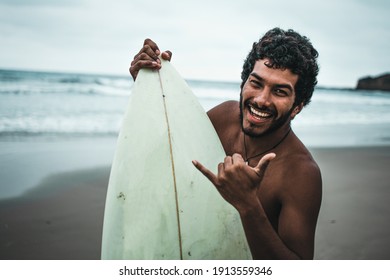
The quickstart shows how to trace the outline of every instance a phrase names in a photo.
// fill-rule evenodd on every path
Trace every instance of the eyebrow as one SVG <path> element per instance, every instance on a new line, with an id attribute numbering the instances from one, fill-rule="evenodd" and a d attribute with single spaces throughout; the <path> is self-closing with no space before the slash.
<path id="1" fill-rule="evenodd" d="M 292 92 L 294 92 L 294 91 L 293 87 L 289 84 L 276 84 L 275 86 L 278 88 L 284 88 L 288 89 Z M 257 80 L 262 81 L 266 81 L 263 78 L 256 73 L 253 72 L 249 75 L 255 77 Z"/>

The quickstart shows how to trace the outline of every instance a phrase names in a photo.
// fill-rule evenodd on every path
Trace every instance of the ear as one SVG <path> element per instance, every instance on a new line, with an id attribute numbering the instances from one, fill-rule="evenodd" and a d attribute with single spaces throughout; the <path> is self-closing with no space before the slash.
<path id="1" fill-rule="evenodd" d="M 302 103 L 296 106 L 293 110 L 291 114 L 291 119 L 294 119 L 296 115 L 298 115 L 301 111 L 303 108 L 304 107 L 303 102 Z"/>

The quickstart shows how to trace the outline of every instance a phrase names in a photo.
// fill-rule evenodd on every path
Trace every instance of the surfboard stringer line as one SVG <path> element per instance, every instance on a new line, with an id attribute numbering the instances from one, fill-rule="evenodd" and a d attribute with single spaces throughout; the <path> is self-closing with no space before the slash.
<path id="1" fill-rule="evenodd" d="M 183 260 L 182 238 L 181 232 L 180 215 L 177 186 L 174 160 L 172 146 L 171 132 L 170 127 L 168 114 L 167 109 L 166 100 L 165 89 L 164 89 L 161 77 L 160 71 L 158 71 L 159 80 L 162 94 L 164 108 L 165 118 L 167 126 L 168 134 L 168 138 L 170 154 L 171 163 L 174 188 L 175 197 L 176 211 L 176 215 L 178 227 L 179 248 L 180 252 L 180 259 Z"/>

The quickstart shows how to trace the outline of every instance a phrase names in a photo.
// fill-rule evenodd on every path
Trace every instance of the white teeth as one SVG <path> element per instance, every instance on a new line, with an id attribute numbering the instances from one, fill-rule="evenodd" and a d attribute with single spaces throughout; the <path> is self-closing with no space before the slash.
<path id="1" fill-rule="evenodd" d="M 260 118 L 266 118 L 271 116 L 271 114 L 264 112 L 259 111 L 250 106 L 250 109 L 251 113 Z"/>

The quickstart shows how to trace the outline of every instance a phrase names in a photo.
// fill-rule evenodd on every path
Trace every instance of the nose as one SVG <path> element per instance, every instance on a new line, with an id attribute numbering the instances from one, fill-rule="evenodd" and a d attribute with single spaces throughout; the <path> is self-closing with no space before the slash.
<path id="1" fill-rule="evenodd" d="M 271 89 L 267 87 L 263 87 L 262 89 L 257 91 L 255 96 L 253 99 L 254 102 L 260 107 L 264 106 L 266 107 L 270 106 L 272 94 L 271 93 Z"/>

